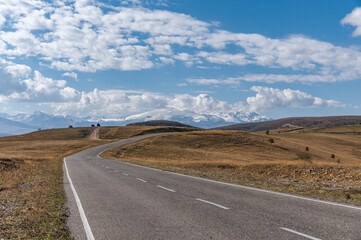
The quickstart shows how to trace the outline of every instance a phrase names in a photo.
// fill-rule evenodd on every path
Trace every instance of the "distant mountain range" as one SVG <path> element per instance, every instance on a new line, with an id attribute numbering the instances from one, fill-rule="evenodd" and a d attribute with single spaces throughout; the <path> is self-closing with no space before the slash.
<path id="1" fill-rule="evenodd" d="M 7 119 L 0 117 L 0 137 L 6 136 L 13 135 L 21 134 L 34 131 L 38 129 L 37 128 L 33 126 L 28 125 L 18 122 Z"/>
<path id="2" fill-rule="evenodd" d="M 261 121 L 267 120 L 267 118 L 256 113 L 244 113 L 240 112 L 221 114 L 201 114 L 190 111 L 170 111 L 165 109 L 161 109 L 117 119 L 110 119 L 105 117 L 93 118 L 78 118 L 70 116 L 64 116 L 49 114 L 39 111 L 37 111 L 32 114 L 19 114 L 11 116 L 4 113 L 0 114 L 0 136 L 22 134 L 40 129 L 65 128 L 71 125 L 74 127 L 81 127 L 88 126 L 99 123 L 103 126 L 121 126 L 137 122 L 142 122 L 154 120 L 165 120 L 177 122 L 187 125 L 202 128 L 212 128 L 227 125 L 234 123 Z"/>
<path id="3" fill-rule="evenodd" d="M 157 109 L 152 111 L 146 112 L 140 114 L 132 115 L 122 119 L 116 119 L 127 124 L 137 122 L 141 122 L 153 120 L 165 120 L 179 122 L 184 124 L 206 129 L 211 128 L 228 125 L 235 123 L 242 123 L 249 122 L 262 121 L 269 120 L 269 118 L 260 115 L 256 113 L 234 112 L 221 113 L 207 114 L 202 114 L 192 111 L 187 110 L 163 109 Z"/>
<path id="4" fill-rule="evenodd" d="M 297 117 L 266 121 L 269 119 L 256 113 L 228 113 L 223 115 L 201 114 L 188 111 L 175 111 L 171 112 L 164 110 L 155 110 L 153 111 L 139 114 L 117 119 L 110 119 L 102 117 L 96 119 L 92 118 L 77 118 L 70 116 L 58 116 L 37 111 L 32 114 L 20 114 L 12 116 L 0 113 L 0 136 L 16 135 L 38 130 L 39 129 L 64 128 L 69 126 L 78 127 L 90 126 L 99 123 L 103 126 L 122 126 L 133 123 L 144 124 L 152 124 L 152 126 L 159 124 L 169 124 L 171 125 L 175 123 L 186 126 L 191 126 L 208 129 L 210 128 L 228 130 L 261 131 L 282 128 L 304 128 L 325 127 L 357 124 L 361 124 L 361 116 L 346 116 L 324 117 Z M 166 121 L 155 121 L 153 120 L 168 120 Z"/>
<path id="5" fill-rule="evenodd" d="M 89 125 L 89 123 L 85 120 L 86 121 L 69 116 L 57 116 L 52 114 L 48 114 L 40 111 L 37 111 L 32 114 L 20 114 L 12 116 L 9 116 L 8 119 L 26 124 L 33 126 L 37 126 L 35 127 L 43 129 L 58 128 L 62 128 L 66 127 L 70 125 L 79 125 L 77 126 L 84 125 Z"/>

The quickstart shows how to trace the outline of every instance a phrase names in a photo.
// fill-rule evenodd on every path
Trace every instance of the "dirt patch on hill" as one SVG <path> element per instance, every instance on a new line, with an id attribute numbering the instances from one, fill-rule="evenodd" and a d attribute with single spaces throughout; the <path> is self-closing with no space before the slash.
<path id="1" fill-rule="evenodd" d="M 91 132 L 86 138 L 90 140 L 98 140 L 99 138 L 99 132 L 101 127 L 95 127 L 97 128 L 93 128 L 93 130 Z"/>

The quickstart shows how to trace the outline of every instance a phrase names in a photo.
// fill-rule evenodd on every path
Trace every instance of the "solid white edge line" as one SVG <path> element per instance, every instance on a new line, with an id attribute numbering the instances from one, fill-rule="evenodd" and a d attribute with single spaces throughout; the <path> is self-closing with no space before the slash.
<path id="1" fill-rule="evenodd" d="M 123 175 L 128 176 L 128 174 L 126 173 L 122 173 Z"/>
<path id="2" fill-rule="evenodd" d="M 127 162 L 115 160 L 112 160 L 129 165 L 148 169 L 152 170 L 180 176 L 185 177 L 191 178 L 195 179 L 214 183 L 231 186 L 246 189 L 248 190 L 261 192 L 276 195 L 293 198 L 298 199 L 315 202 L 334 206 L 352 209 L 361 211 L 361 207 L 357 207 L 355 206 L 338 203 L 330 202 L 322 200 L 299 196 L 295 195 L 268 190 L 252 187 L 241 185 L 223 182 L 218 181 L 209 179 L 192 176 L 164 170 L 157 169 L 149 167 L 134 164 Z"/>
<path id="3" fill-rule="evenodd" d="M 160 185 L 157 185 L 158 188 L 161 188 L 168 191 L 173 192 L 177 192 L 175 190 L 164 187 Z"/>
<path id="4" fill-rule="evenodd" d="M 110 149 L 105 149 L 107 150 L 104 150 L 97 155 L 98 158 L 102 159 L 104 158 L 100 157 L 101 154 Z M 116 146 L 115 145 L 115 147 L 116 147 Z"/>
<path id="5" fill-rule="evenodd" d="M 64 158 L 64 164 L 67 177 L 73 194 L 76 201 L 77 206 L 79 211 L 80 216 L 83 223 L 83 226 L 88 240 L 95 240 L 91 228 L 89 224 L 83 208 L 80 200 L 74 186 L 70 177 L 69 172 L 67 167 L 66 158 Z"/>
<path id="6" fill-rule="evenodd" d="M 139 178 L 136 179 L 143 182 L 148 182 L 146 180 Z"/>
<path id="7" fill-rule="evenodd" d="M 198 198 L 196 198 L 196 200 L 206 203 L 213 205 L 226 210 L 227 210 L 231 209 L 224 206 L 217 204 L 216 203 L 205 200 Z"/>
<path id="8" fill-rule="evenodd" d="M 280 229 L 290 232 L 303 237 L 313 240 L 321 240 L 321 239 L 313 237 L 309 235 L 298 232 L 297 231 L 282 227 L 280 227 Z"/>

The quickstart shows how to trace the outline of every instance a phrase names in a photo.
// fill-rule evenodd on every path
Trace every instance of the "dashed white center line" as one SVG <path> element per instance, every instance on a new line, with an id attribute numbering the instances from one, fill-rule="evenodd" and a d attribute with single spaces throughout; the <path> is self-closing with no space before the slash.
<path id="1" fill-rule="evenodd" d="M 314 237 L 313 237 L 309 235 L 298 232 L 297 231 L 282 227 L 279 228 L 282 229 L 282 230 L 290 232 L 303 237 L 306 238 L 313 240 L 321 240 L 321 239 Z"/>
<path id="2" fill-rule="evenodd" d="M 171 192 L 177 192 L 175 190 L 171 189 L 158 185 L 156 186 L 158 187 Z"/>
<path id="3" fill-rule="evenodd" d="M 105 168 L 109 169 L 109 167 L 107 165 Z"/>
<path id="4" fill-rule="evenodd" d="M 128 174 L 126 173 L 122 173 L 123 175 L 128 176 Z"/>
<path id="5" fill-rule="evenodd" d="M 115 170 L 113 171 L 119 173 L 119 171 Z"/>
<path id="6" fill-rule="evenodd" d="M 213 205 L 226 210 L 229 210 L 230 208 L 217 204 L 212 202 L 208 201 L 198 198 L 196 198 L 196 200 L 206 203 Z"/>
<path id="7" fill-rule="evenodd" d="M 148 182 L 146 180 L 139 178 L 136 179 L 143 182 Z"/>

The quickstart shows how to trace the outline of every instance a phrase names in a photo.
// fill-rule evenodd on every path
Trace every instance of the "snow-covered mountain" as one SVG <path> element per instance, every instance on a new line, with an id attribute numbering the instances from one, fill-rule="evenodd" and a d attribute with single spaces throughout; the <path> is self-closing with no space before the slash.
<path id="1" fill-rule="evenodd" d="M 202 128 L 211 128 L 238 123 L 250 122 L 270 120 L 266 117 L 260 115 L 256 113 L 249 113 L 239 112 L 219 114 L 202 114 L 196 113 L 192 111 L 187 111 L 164 109 L 155 110 L 138 114 L 129 116 L 124 118 L 114 119 L 96 119 L 104 125 L 110 125 L 118 123 L 126 124 L 136 122 L 140 122 L 152 120 L 167 120 L 180 122 L 189 125 Z"/>
<path id="2" fill-rule="evenodd" d="M 82 123 L 83 121 L 79 119 L 75 119 L 69 116 L 57 116 L 52 114 L 48 114 L 40 111 L 37 111 L 32 114 L 19 114 L 14 116 L 8 117 L 8 119 L 37 127 L 42 129 L 59 128 L 65 128 L 69 126 L 70 125 L 77 125 L 78 123 Z"/>
<path id="3" fill-rule="evenodd" d="M 147 121 L 152 120 L 166 120 L 175 121 L 201 128 L 211 128 L 238 123 L 262 121 L 269 120 L 269 119 L 256 113 L 237 112 L 214 114 L 202 114 L 187 110 L 182 110 L 159 109 L 121 118 L 111 119 L 105 117 L 93 118 L 77 118 L 70 116 L 65 116 L 49 114 L 39 111 L 37 111 L 32 114 L 19 114 L 12 116 L 0 113 L 0 135 L 9 135 L 20 134 L 36 130 L 38 129 L 65 128 L 71 125 L 75 127 L 80 127 L 89 126 L 93 124 L 99 123 L 104 126 L 122 126 L 130 123 Z"/>
<path id="4" fill-rule="evenodd" d="M 0 113 L 0 137 L 3 136 L 22 134 L 34 131 L 40 129 L 65 128 L 71 125 L 75 127 L 91 126 L 92 122 L 90 122 L 86 119 L 81 119 L 69 116 L 65 116 L 49 114 L 39 111 L 37 111 L 32 114 L 19 114 L 11 116 L 4 113 Z"/>

